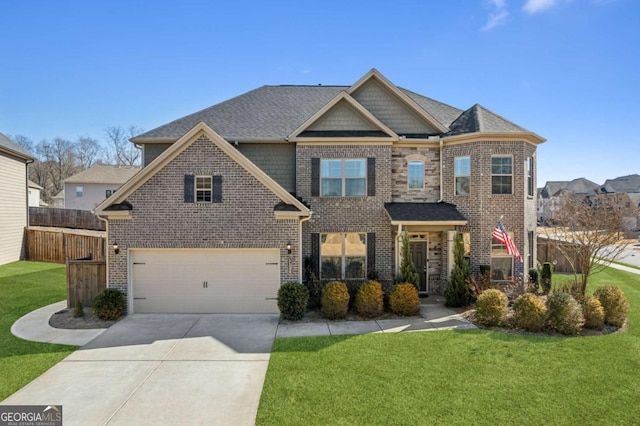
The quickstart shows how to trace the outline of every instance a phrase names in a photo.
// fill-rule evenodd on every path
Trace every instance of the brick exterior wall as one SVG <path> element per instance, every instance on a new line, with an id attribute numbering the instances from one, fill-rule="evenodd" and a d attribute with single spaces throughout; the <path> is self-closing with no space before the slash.
<path id="1" fill-rule="evenodd" d="M 302 145 L 298 144 L 296 151 L 297 195 L 310 205 L 313 215 L 311 220 L 303 224 L 303 256 L 311 256 L 311 233 L 345 232 L 376 233 L 376 270 L 381 281 L 392 282 L 394 275 L 394 236 L 383 203 L 391 201 L 391 145 Z M 368 158 L 376 157 L 376 196 L 358 197 L 311 197 L 311 158 Z"/>
<path id="2" fill-rule="evenodd" d="M 503 223 L 511 235 L 524 260 L 524 265 L 514 260 L 514 273 L 528 275 L 527 257 L 530 252 L 534 257 L 534 265 L 536 258 L 536 249 L 527 247 L 527 232 L 534 232 L 534 242 L 536 229 L 536 198 L 527 196 L 526 161 L 528 157 L 535 156 L 536 148 L 530 143 L 519 141 L 498 142 L 494 141 L 482 141 L 455 145 L 445 146 L 443 150 L 443 200 L 456 205 L 459 211 L 463 213 L 469 222 L 467 227 L 471 234 L 471 264 L 474 272 L 478 272 L 481 264 L 491 264 L 491 234 L 502 215 Z M 513 195 L 491 195 L 491 156 L 501 154 L 513 156 Z M 471 183 L 470 194 L 464 196 L 454 195 L 455 188 L 454 177 L 454 158 L 459 156 L 470 156 L 471 164 Z M 534 180 L 537 173 L 534 168 Z"/>
<path id="3" fill-rule="evenodd" d="M 110 249 L 108 260 L 109 265 L 108 286 L 127 292 L 128 273 L 127 268 L 128 249 L 135 248 L 279 248 L 281 252 L 280 275 L 282 283 L 299 280 L 298 220 L 275 220 L 273 208 L 281 200 L 205 137 L 195 141 L 128 198 L 133 207 L 132 219 L 109 220 L 109 243 L 117 241 L 121 251 L 117 255 Z M 185 174 L 222 175 L 222 203 L 205 204 L 184 203 L 184 178 Z M 292 244 L 292 256 L 287 255 L 286 246 L 289 240 Z M 289 274 L 287 260 L 291 257 L 291 272 Z"/>

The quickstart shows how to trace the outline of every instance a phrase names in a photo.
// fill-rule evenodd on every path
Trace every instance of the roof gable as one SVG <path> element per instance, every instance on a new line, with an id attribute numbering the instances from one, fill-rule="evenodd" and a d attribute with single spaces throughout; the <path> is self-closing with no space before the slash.
<path id="1" fill-rule="evenodd" d="M 606 180 L 603 186 L 607 192 L 618 192 L 635 193 L 640 192 L 640 175 L 636 174 L 618 177 L 614 179 L 610 179 Z"/>
<path id="2" fill-rule="evenodd" d="M 306 136 L 324 136 L 349 137 L 350 135 L 377 136 L 391 140 L 398 140 L 398 135 L 394 132 L 343 90 L 336 96 L 308 119 L 288 136 L 288 140 L 295 141 Z"/>
<path id="3" fill-rule="evenodd" d="M 402 91 L 374 68 L 366 74 L 346 91 L 398 134 L 423 133 L 437 133 L 446 132 L 448 129 L 420 106 L 416 101 Z"/>
<path id="4" fill-rule="evenodd" d="M 110 205 L 122 203 L 135 191 L 175 158 L 201 136 L 205 136 L 232 160 L 237 163 L 285 203 L 297 207 L 300 215 L 305 216 L 311 215 L 309 209 L 242 154 L 208 126 L 201 122 L 196 125 L 149 164 L 111 196 L 96 207 L 96 214 L 103 214 Z"/>
<path id="5" fill-rule="evenodd" d="M 33 160 L 33 157 L 28 153 L 17 143 L 12 140 L 4 134 L 0 133 L 0 151 L 4 151 L 14 156 L 21 158 L 25 160 Z"/>

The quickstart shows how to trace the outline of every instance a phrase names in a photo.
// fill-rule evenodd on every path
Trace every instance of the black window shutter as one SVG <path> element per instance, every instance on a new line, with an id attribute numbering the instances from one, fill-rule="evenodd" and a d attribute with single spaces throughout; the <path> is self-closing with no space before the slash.
<path id="1" fill-rule="evenodd" d="M 367 196 L 375 196 L 376 187 L 375 168 L 375 158 L 367 158 Z"/>
<path id="2" fill-rule="evenodd" d="M 310 266 L 311 272 L 315 275 L 316 279 L 320 279 L 319 273 L 320 257 L 320 233 L 311 233 L 311 259 Z"/>
<path id="3" fill-rule="evenodd" d="M 311 158 L 311 196 L 320 196 L 320 158 Z"/>
<path id="4" fill-rule="evenodd" d="M 194 175 L 185 175 L 184 178 L 184 202 L 187 203 L 194 203 L 194 179 L 195 179 Z"/>
<path id="5" fill-rule="evenodd" d="M 222 176 L 220 175 L 215 175 L 212 179 L 212 202 L 215 203 L 222 203 Z"/>
<path id="6" fill-rule="evenodd" d="M 376 248 L 375 245 L 375 241 L 376 233 L 367 233 L 367 276 L 372 277 L 376 276 L 375 259 Z"/>

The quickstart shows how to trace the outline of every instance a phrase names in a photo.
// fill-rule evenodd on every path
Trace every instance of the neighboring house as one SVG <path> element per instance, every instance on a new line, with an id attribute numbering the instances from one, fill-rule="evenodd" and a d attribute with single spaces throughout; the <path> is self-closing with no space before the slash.
<path id="1" fill-rule="evenodd" d="M 24 229 L 28 223 L 28 204 L 27 165 L 34 160 L 21 146 L 0 132 L 0 265 L 19 260 L 21 256 L 23 244 Z"/>
<path id="2" fill-rule="evenodd" d="M 276 295 L 281 283 L 306 280 L 311 275 L 321 280 L 363 280 L 371 276 L 390 286 L 399 272 L 402 234 L 408 232 L 412 257 L 420 275 L 420 290 L 441 294 L 453 264 L 453 243 L 456 233 L 465 233 L 472 270 L 478 272 L 480 265 L 491 265 L 495 277 L 520 276 L 535 264 L 536 218 L 536 148 L 544 139 L 477 104 L 464 111 L 396 86 L 374 69 L 351 86 L 264 86 L 137 136 L 130 141 L 143 147 L 143 170 L 95 209 L 97 214 L 108 219 L 108 286 L 122 290 L 128 297 L 129 312 L 277 312 Z M 492 232 L 501 219 L 524 258 L 524 264 L 507 255 L 503 246 L 492 238 Z"/>
<path id="3" fill-rule="evenodd" d="M 597 184 L 585 178 L 578 178 L 571 181 L 548 181 L 543 188 L 540 189 L 538 195 L 538 221 L 542 224 L 553 224 L 560 205 L 561 198 L 565 195 L 572 194 L 582 197 L 592 196 L 596 194 L 600 193 L 600 186 Z"/>
<path id="4" fill-rule="evenodd" d="M 114 192 L 124 183 L 136 174 L 141 169 L 138 167 L 103 165 L 95 165 L 64 180 L 63 190 L 64 192 L 64 202 L 63 207 L 67 209 L 92 210 L 100 203 L 110 196 Z"/>
<path id="5" fill-rule="evenodd" d="M 59 192 L 59 193 L 52 197 L 50 203 L 50 207 L 55 208 L 64 208 L 64 189 Z"/>
<path id="6" fill-rule="evenodd" d="M 606 180 L 602 187 L 603 192 L 612 193 L 640 193 L 640 175 L 636 174 L 632 174 L 634 175 L 629 175 Z"/>
<path id="7" fill-rule="evenodd" d="M 48 205 L 41 200 L 41 192 L 44 188 L 30 180 L 28 180 L 28 207 L 45 207 Z"/>

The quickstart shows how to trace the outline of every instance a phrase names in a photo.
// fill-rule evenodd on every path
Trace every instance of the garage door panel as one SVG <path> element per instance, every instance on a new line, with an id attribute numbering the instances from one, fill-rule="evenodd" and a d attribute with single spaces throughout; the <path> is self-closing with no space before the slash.
<path id="1" fill-rule="evenodd" d="M 134 312 L 217 313 L 278 313 L 275 299 L 279 285 L 279 249 L 243 250 L 167 250 L 131 250 L 132 280 L 132 288 Z"/>

